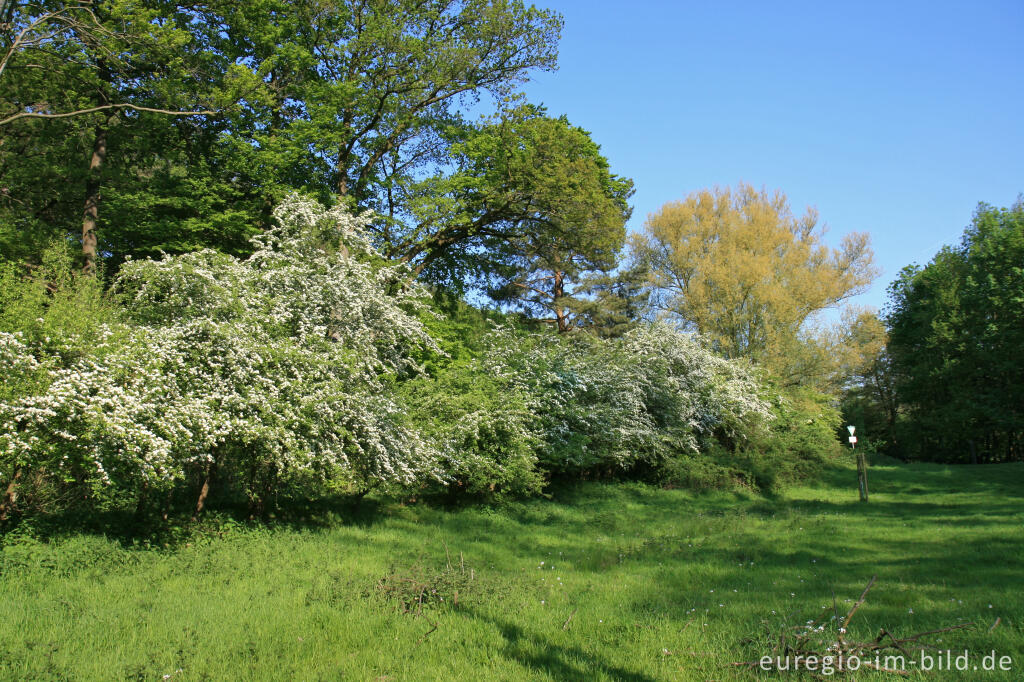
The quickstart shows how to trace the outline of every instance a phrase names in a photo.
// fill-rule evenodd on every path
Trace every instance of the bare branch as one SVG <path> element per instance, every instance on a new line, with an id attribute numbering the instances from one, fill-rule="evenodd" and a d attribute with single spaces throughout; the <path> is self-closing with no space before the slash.
<path id="1" fill-rule="evenodd" d="M 877 577 L 878 576 L 872 576 L 859 599 L 850 610 L 843 621 L 841 628 L 845 630 L 848 626 L 850 621 L 855 613 L 864 602 L 868 593 L 872 587 Z"/>
<path id="2" fill-rule="evenodd" d="M 0 120 L 0 127 L 23 118 L 31 118 L 54 119 L 66 118 L 113 109 L 129 109 L 142 112 L 156 113 L 171 116 L 192 116 L 196 115 L 207 116 L 217 115 L 219 112 L 212 110 L 182 111 L 171 110 L 142 106 L 126 103 L 120 103 L 100 106 L 68 112 L 52 114 L 36 112 L 22 112 Z"/>
<path id="3" fill-rule="evenodd" d="M 27 47 L 36 47 L 55 37 L 56 33 L 50 33 L 33 36 L 33 32 L 50 23 L 63 24 L 68 28 L 80 32 L 86 37 L 92 37 L 93 33 L 112 37 L 116 35 L 104 27 L 94 13 L 87 5 L 91 4 L 91 0 L 84 0 L 82 4 L 44 13 L 34 19 L 19 32 L 4 55 L 0 60 L 0 77 L 2 75 L 15 53 Z M 82 21 L 75 17 L 73 13 L 81 12 L 87 15 L 87 21 Z"/>

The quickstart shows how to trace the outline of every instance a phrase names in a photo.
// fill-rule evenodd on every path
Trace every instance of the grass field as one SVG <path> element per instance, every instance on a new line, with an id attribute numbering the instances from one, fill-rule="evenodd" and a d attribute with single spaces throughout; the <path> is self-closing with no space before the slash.
<path id="1" fill-rule="evenodd" d="M 992 650 L 1013 657 L 1012 672 L 931 673 L 930 679 L 1024 680 L 1024 465 L 949 467 L 929 465 L 873 465 L 870 504 L 858 503 L 853 469 L 844 465 L 830 470 L 823 481 L 773 498 L 731 493 L 698 494 L 626 484 L 587 484 L 560 491 L 550 500 L 452 510 L 372 501 L 356 514 L 325 514 L 268 527 L 227 526 L 170 549 L 137 549 L 98 535 L 75 535 L 43 541 L 7 539 L 1 555 L 0 677 L 5 679 L 344 680 L 753 680 L 753 674 L 729 665 L 771 653 L 765 632 L 814 618 L 836 597 L 838 611 L 845 612 L 874 574 L 878 580 L 850 626 L 850 637 L 873 638 L 882 626 L 903 636 L 973 620 L 978 626 L 932 637 L 939 647 L 971 651 L 973 665 Z M 859 673 L 857 679 L 896 679 L 887 673 Z"/>

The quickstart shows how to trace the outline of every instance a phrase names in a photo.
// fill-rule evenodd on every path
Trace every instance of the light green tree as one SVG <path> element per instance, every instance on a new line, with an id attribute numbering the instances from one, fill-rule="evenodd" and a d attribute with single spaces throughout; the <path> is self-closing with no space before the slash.
<path id="1" fill-rule="evenodd" d="M 800 218 L 792 214 L 785 196 L 741 184 L 734 188 L 697 191 L 681 201 L 670 202 L 649 217 L 642 232 L 632 242 L 634 257 L 650 267 L 653 310 L 707 337 L 718 351 L 731 358 L 744 357 L 757 361 L 793 383 L 800 383 L 821 372 L 814 367 L 827 351 L 828 339 L 814 328 L 818 312 L 840 306 L 849 298 L 864 291 L 876 275 L 868 235 L 861 233 L 846 234 L 837 250 L 824 244 L 824 228 L 819 226 L 816 212 L 810 209 Z"/>

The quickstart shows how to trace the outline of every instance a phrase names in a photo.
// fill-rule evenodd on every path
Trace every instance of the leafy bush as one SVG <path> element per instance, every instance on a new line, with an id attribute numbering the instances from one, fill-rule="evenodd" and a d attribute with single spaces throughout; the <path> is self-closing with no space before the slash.
<path id="1" fill-rule="evenodd" d="M 418 285 L 392 286 L 408 277 L 402 268 L 381 266 L 363 234 L 368 219 L 293 198 L 276 211 L 278 226 L 254 240 L 255 254 L 243 261 L 209 251 L 125 264 L 114 284 L 132 326 L 106 329 L 94 347 L 100 352 L 49 372 L 51 383 L 43 393 L 0 404 L 3 479 L 10 481 L 14 471 L 43 471 L 84 487 L 109 487 L 129 493 L 170 488 L 192 476 L 208 477 L 214 469 L 223 480 L 243 481 L 249 498 L 257 504 L 292 473 L 343 471 L 358 488 L 407 483 L 432 472 L 434 456 L 386 388 L 394 376 L 415 371 L 411 349 L 432 344 L 421 323 L 405 309 L 418 306 L 425 293 Z M 6 339 L 10 363 L 23 361 L 16 339 Z"/>
<path id="2" fill-rule="evenodd" d="M 746 473 L 760 489 L 769 489 L 809 477 L 818 472 L 829 458 L 841 454 L 841 445 L 835 435 L 841 423 L 841 414 L 831 397 L 808 388 L 790 387 L 784 391 L 775 391 L 771 398 L 772 410 L 775 417 L 770 430 L 739 451 L 742 460 L 747 463 Z"/>
<path id="3" fill-rule="evenodd" d="M 445 369 L 439 376 L 407 383 L 404 389 L 413 420 L 438 454 L 438 468 L 446 474 L 443 483 L 449 495 L 465 494 L 488 497 L 534 494 L 540 491 L 543 480 L 537 465 L 538 436 L 533 426 L 534 419 L 522 395 L 485 371 L 478 360 Z"/>
<path id="4" fill-rule="evenodd" d="M 717 357 L 700 339 L 663 324 L 642 325 L 617 338 L 530 332 L 504 324 L 484 333 L 494 315 L 448 303 L 454 317 L 439 317 L 406 267 L 385 263 L 366 237 L 369 215 L 356 216 L 294 197 L 276 209 L 276 226 L 253 239 L 254 253 L 244 260 L 210 250 L 124 264 L 112 286 L 114 306 L 98 281 L 75 274 L 67 250 L 56 249 L 32 278 L 0 270 L 5 289 L 0 334 L 0 487 L 25 490 L 22 507 L 72 499 L 95 508 L 142 509 L 186 501 L 198 510 L 212 486 L 221 499 L 242 498 L 254 513 L 280 494 L 307 498 L 319 492 L 416 491 L 494 498 L 538 494 L 549 477 L 632 477 L 694 487 L 748 486 L 766 488 L 807 473 L 835 443 L 836 411 L 815 393 L 785 395 L 765 387 L 747 365 Z M 14 500 L 10 494 L 0 504 L 0 518 L 7 514 Z"/>
<path id="5" fill-rule="evenodd" d="M 118 319 L 119 311 L 106 295 L 101 278 L 84 276 L 75 267 L 76 261 L 67 243 L 56 241 L 46 248 L 38 265 L 27 265 L 11 262 L 0 263 L 0 333 L 8 334 L 26 348 L 22 351 L 36 360 L 31 371 L 25 366 L 9 367 L 2 380 L 0 399 L 7 399 L 39 392 L 47 383 L 46 367 L 68 366 L 83 357 L 95 353 L 99 338 L 107 334 L 106 325 Z"/>
<path id="6" fill-rule="evenodd" d="M 546 471 L 555 474 L 616 475 L 657 471 L 667 461 L 683 453 L 696 453 L 713 442 L 740 439 L 763 428 L 770 415 L 767 404 L 757 397 L 758 386 L 751 375 L 739 365 L 717 357 L 693 337 L 661 324 L 640 327 L 617 339 L 603 340 L 585 335 L 516 337 L 506 330 L 497 331 L 485 360 L 485 370 L 525 397 L 542 441 L 537 458 Z"/>

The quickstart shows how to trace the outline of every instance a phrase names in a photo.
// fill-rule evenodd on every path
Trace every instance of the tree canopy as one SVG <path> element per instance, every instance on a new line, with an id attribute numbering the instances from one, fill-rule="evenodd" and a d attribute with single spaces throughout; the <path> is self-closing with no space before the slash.
<path id="1" fill-rule="evenodd" d="M 817 213 L 810 209 L 802 216 L 794 217 L 782 192 L 769 193 L 741 183 L 735 188 L 696 191 L 681 201 L 670 202 L 648 217 L 642 233 L 632 241 L 634 257 L 649 266 L 653 291 L 651 302 L 654 311 L 706 336 L 717 350 L 731 358 L 746 357 L 766 365 L 784 377 L 799 381 L 807 374 L 803 368 L 816 340 L 808 324 L 820 310 L 836 307 L 865 290 L 876 275 L 868 237 L 864 232 L 845 235 L 838 250 L 828 247 L 823 240 L 825 228 L 819 225 Z"/>
<path id="2" fill-rule="evenodd" d="M 474 176 L 482 179 L 476 214 L 494 211 L 507 213 L 504 222 L 508 229 L 496 251 L 505 257 L 499 267 L 493 268 L 491 296 L 565 333 L 577 326 L 580 308 L 594 299 L 585 297 L 589 277 L 615 269 L 626 235 L 625 224 L 631 212 L 627 202 L 633 191 L 633 181 L 611 174 L 608 163 L 586 131 L 571 125 L 565 117 L 553 118 L 531 111 L 490 127 L 468 147 Z"/>
<path id="3" fill-rule="evenodd" d="M 944 247 L 926 267 L 907 266 L 889 289 L 890 300 L 886 318 L 890 333 L 889 348 L 905 435 L 901 445 L 910 455 L 951 460 L 1011 460 L 1021 457 L 1024 420 L 1024 367 L 1019 354 L 1024 344 L 1024 202 L 1019 201 L 1011 207 L 1002 209 L 980 204 L 958 247 Z"/>
<path id="4" fill-rule="evenodd" d="M 25 3 L 4 3 L 13 33 L 5 32 L 0 116 L 10 120 L 0 127 L 0 185 L 8 188 L 0 202 L 0 219 L 12 257 L 26 237 L 40 233 L 80 235 L 87 262 L 101 254 L 115 268 L 126 258 L 187 251 L 209 246 L 233 253 L 245 253 L 253 232 L 268 227 L 273 205 L 296 189 L 322 200 L 373 209 L 386 219 L 377 227 L 386 255 L 399 251 L 387 238 L 384 224 L 411 226 L 413 186 L 429 177 L 443 178 L 451 171 L 452 130 L 469 128 L 463 113 L 485 93 L 499 101 L 511 96 L 532 71 L 555 68 L 561 17 L 514 0 L 439 0 L 411 4 L 394 0 L 262 0 L 242 3 L 216 0 L 200 4 L 133 0 Z"/>

